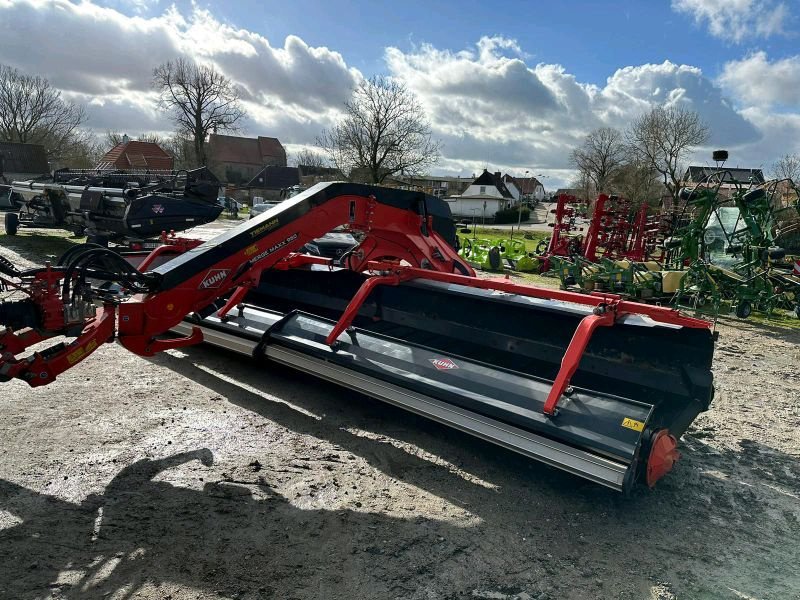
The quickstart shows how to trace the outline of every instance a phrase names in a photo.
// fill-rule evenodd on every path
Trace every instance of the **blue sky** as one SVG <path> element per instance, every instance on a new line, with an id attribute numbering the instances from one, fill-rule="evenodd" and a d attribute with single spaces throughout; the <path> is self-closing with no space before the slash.
<path id="1" fill-rule="evenodd" d="M 710 75 L 718 74 L 726 62 L 756 50 L 765 50 L 773 57 L 784 57 L 800 53 L 800 37 L 797 32 L 800 1 L 783 2 L 792 12 L 786 23 L 787 34 L 767 38 L 754 36 L 739 43 L 709 35 L 705 24 L 696 22 L 691 13 L 675 11 L 669 1 L 655 0 L 605 1 L 569 0 L 562 2 L 510 0 L 485 1 L 472 0 L 450 1 L 440 0 L 366 1 L 318 0 L 269 1 L 238 0 L 227 2 L 196 2 L 231 24 L 258 32 L 275 42 L 296 34 L 311 46 L 327 46 L 341 53 L 347 61 L 367 75 L 386 72 L 383 56 L 385 47 L 393 46 L 405 51 L 425 42 L 455 50 L 466 48 L 483 36 L 499 35 L 517 40 L 531 62 L 559 63 L 582 81 L 600 85 L 620 66 L 669 61 L 697 66 Z M 173 3 L 169 2 L 149 3 L 144 11 L 137 10 L 137 4 L 113 2 L 128 13 L 156 13 Z M 747 19 L 752 24 L 758 17 L 756 12 Z"/>
<path id="2" fill-rule="evenodd" d="M 520 173 L 527 170 L 548 175 L 548 187 L 565 184 L 574 176 L 568 154 L 594 128 L 608 126 L 623 129 L 639 114 L 659 104 L 682 105 L 697 111 L 713 130 L 709 148 L 698 148 L 694 162 L 705 162 L 713 146 L 730 149 L 733 165 L 768 168 L 781 154 L 800 151 L 800 0 L 633 0 L 626 2 L 419 1 L 369 2 L 331 0 L 257 1 L 115 0 L 99 3 L 75 0 L 0 0 L 0 62 L 47 77 L 71 100 L 87 105 L 88 126 L 98 132 L 112 129 L 136 135 L 150 130 L 168 134 L 173 126 L 158 106 L 149 80 L 154 65 L 179 56 L 219 67 L 244 91 L 248 115 L 243 134 L 278 136 L 291 152 L 314 145 L 316 136 L 339 117 L 341 106 L 361 79 L 381 72 L 403 81 L 424 105 L 435 136 L 444 142 L 443 157 L 435 172 L 466 175 L 486 167 Z"/>

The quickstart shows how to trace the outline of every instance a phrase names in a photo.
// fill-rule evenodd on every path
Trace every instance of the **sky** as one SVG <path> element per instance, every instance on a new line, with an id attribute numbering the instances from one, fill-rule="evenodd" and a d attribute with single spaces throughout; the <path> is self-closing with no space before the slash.
<path id="1" fill-rule="evenodd" d="M 698 112 L 713 132 L 708 147 L 698 148 L 692 162 L 707 165 L 713 148 L 729 149 L 731 166 L 769 169 L 780 155 L 800 151 L 800 0 L 760 0 L 496 1 L 257 0 L 112 0 L 105 2 L 58 0 L 0 0 L 0 62 L 49 79 L 67 99 L 87 105 L 88 126 L 101 134 L 110 129 L 134 136 L 147 132 L 171 132 L 170 116 L 158 108 L 150 80 L 155 65 L 181 56 L 218 67 L 241 88 L 248 113 L 241 135 L 277 136 L 291 153 L 312 145 L 321 131 L 335 122 L 352 90 L 363 78 L 380 74 L 399 79 L 417 96 L 426 111 L 435 137 L 443 142 L 442 158 L 433 173 L 471 175 L 484 169 L 540 175 L 548 190 L 567 184 L 574 175 L 568 155 L 592 129 L 609 126 L 624 129 L 637 116 L 659 104 L 684 106 Z"/>

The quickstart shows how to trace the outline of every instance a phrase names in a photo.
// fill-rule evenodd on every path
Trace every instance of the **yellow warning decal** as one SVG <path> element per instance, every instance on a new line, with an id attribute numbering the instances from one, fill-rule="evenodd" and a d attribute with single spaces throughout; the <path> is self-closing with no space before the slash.
<path id="1" fill-rule="evenodd" d="M 621 425 L 626 428 L 641 432 L 643 431 L 645 424 L 642 422 L 629 418 L 624 418 Z"/>
<path id="2" fill-rule="evenodd" d="M 71 353 L 66 357 L 69 364 L 73 365 L 84 358 L 89 353 L 94 350 L 97 346 L 97 342 L 95 340 L 91 340 L 85 347 L 80 347 Z"/>

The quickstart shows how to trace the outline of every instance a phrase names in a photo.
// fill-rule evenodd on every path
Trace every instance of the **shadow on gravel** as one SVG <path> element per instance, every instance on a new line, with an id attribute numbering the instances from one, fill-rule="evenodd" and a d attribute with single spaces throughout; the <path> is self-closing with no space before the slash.
<path id="1" fill-rule="evenodd" d="M 151 360 L 294 432 L 324 439 L 363 459 L 376 469 L 471 513 L 471 523 L 465 526 L 418 506 L 405 519 L 360 507 L 376 489 L 360 485 L 347 509 L 301 509 L 275 490 L 281 486 L 269 468 L 252 475 L 252 482 L 214 481 L 194 490 L 158 480 L 165 471 L 196 460 L 208 466 L 213 456 L 206 448 L 155 460 L 140 460 L 119 471 L 103 492 L 76 505 L 0 480 L 0 508 L 19 521 L 0 531 L 0 597 L 23 600 L 45 597 L 130 599 L 146 584 L 160 587 L 164 598 L 198 597 L 261 598 L 536 598 L 543 600 L 590 598 L 671 598 L 652 590 L 674 591 L 679 597 L 732 598 L 738 594 L 766 599 L 791 598 L 800 583 L 791 565 L 799 564 L 800 474 L 798 459 L 748 440 L 736 451 L 714 451 L 701 439 L 714 432 L 696 432 L 683 443 L 684 460 L 653 492 L 638 490 L 630 499 L 383 404 L 287 370 L 263 368 L 242 359 L 205 348 L 191 348 L 183 359 L 164 354 Z M 450 467 L 388 442 L 401 440 L 452 463 Z M 319 420 L 251 390 L 266 390 L 318 416 Z M 371 432 L 375 438 L 348 432 L 349 427 Z"/>
<path id="2" fill-rule="evenodd" d="M 22 522 L 0 533 L 0 558 L 3 566 L 0 581 L 0 597 L 22 600 L 52 596 L 74 598 L 132 598 L 147 583 L 157 586 L 170 585 L 239 597 L 271 597 L 278 587 L 283 590 L 277 597 L 392 597 L 395 584 L 374 561 L 375 557 L 394 548 L 382 549 L 379 538 L 413 539 L 418 523 L 351 511 L 300 510 L 276 493 L 262 477 L 255 487 L 219 482 L 206 483 L 202 491 L 183 488 L 153 479 L 166 470 L 196 459 L 209 466 L 214 460 L 208 448 L 155 460 L 142 459 L 121 470 L 100 495 L 91 496 L 77 505 L 0 480 L 0 506 Z M 432 549 L 427 564 L 441 552 Z M 370 532 L 368 537 L 351 532 Z M 166 590 L 161 597 L 171 597 Z"/>

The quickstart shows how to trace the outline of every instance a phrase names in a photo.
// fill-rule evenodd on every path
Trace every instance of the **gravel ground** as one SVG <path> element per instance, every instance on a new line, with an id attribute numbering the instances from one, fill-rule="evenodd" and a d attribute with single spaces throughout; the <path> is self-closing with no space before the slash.
<path id="1" fill-rule="evenodd" d="M 715 365 L 718 397 L 682 440 L 679 465 L 652 491 L 641 489 L 628 498 L 363 397 L 288 370 L 262 366 L 210 348 L 198 347 L 143 359 L 110 344 L 48 387 L 33 390 L 17 380 L 0 386 L 0 598 L 132 598 L 161 599 L 261 598 L 564 599 L 800 599 L 800 330 L 728 321 L 720 326 Z M 0 246 L 0 254 L 19 260 L 16 254 Z"/>

